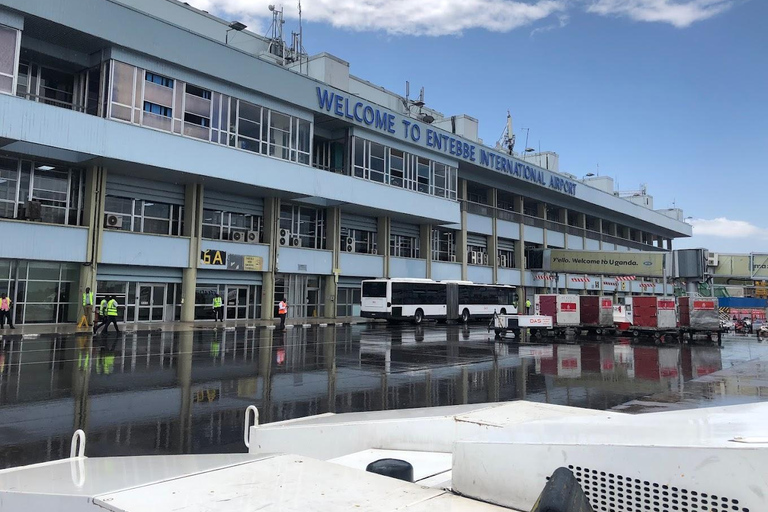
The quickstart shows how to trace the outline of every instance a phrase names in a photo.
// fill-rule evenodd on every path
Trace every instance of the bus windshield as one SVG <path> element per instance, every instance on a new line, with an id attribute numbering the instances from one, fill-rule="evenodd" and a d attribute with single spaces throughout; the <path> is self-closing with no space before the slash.
<path id="1" fill-rule="evenodd" d="M 362 297 L 379 298 L 385 298 L 387 294 L 387 282 L 382 282 L 371 281 L 367 282 L 363 282 L 362 291 Z"/>

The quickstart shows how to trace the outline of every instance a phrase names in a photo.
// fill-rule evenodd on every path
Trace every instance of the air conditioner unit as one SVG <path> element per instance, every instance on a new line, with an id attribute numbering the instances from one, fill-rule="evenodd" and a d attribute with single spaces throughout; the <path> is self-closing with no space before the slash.
<path id="1" fill-rule="evenodd" d="M 299 236 L 297 235 L 293 235 L 290 240 L 290 245 L 293 247 L 300 247 L 301 245 L 301 241 Z"/>
<path id="2" fill-rule="evenodd" d="M 260 232 L 251 230 L 246 233 L 246 241 L 249 243 L 258 243 L 259 239 L 259 233 Z"/>
<path id="3" fill-rule="evenodd" d="M 477 264 L 478 260 L 478 253 L 475 251 L 471 251 L 470 254 L 469 263 L 472 264 Z"/>
<path id="4" fill-rule="evenodd" d="M 42 221 L 42 203 L 37 200 L 31 200 L 26 202 L 25 209 L 25 215 L 27 220 L 36 221 Z"/>
<path id="5" fill-rule="evenodd" d="M 456 262 L 456 255 L 452 254 L 451 256 L 450 254 L 450 261 L 454 263 Z"/>
<path id="6" fill-rule="evenodd" d="M 719 255 L 716 253 L 709 253 L 708 257 L 707 258 L 707 266 L 710 267 L 717 267 L 719 264 Z"/>
<path id="7" fill-rule="evenodd" d="M 499 266 L 502 267 L 507 267 L 507 258 L 505 255 L 501 255 L 499 258 Z"/>
<path id="8" fill-rule="evenodd" d="M 379 254 L 378 253 L 378 250 L 375 248 L 371 249 L 371 250 L 370 254 L 375 255 Z"/>
<path id="9" fill-rule="evenodd" d="M 237 242 L 241 242 L 245 241 L 246 236 L 244 232 L 238 231 L 234 231 L 230 232 L 230 240 L 233 241 Z"/>
<path id="10" fill-rule="evenodd" d="M 489 255 L 486 253 L 482 253 L 482 264 L 484 265 L 488 265 L 489 263 Z"/>
<path id="11" fill-rule="evenodd" d="M 345 242 L 345 248 L 346 252 L 354 252 L 355 250 L 355 242 L 354 238 L 350 237 L 346 237 Z"/>
<path id="12" fill-rule="evenodd" d="M 123 218 L 115 215 L 107 215 L 105 219 L 105 227 L 112 228 L 122 228 L 123 222 Z"/>
<path id="13" fill-rule="evenodd" d="M 278 242 L 280 246 L 286 246 L 290 245 L 291 233 L 286 229 L 280 229 L 279 232 L 279 238 Z"/>

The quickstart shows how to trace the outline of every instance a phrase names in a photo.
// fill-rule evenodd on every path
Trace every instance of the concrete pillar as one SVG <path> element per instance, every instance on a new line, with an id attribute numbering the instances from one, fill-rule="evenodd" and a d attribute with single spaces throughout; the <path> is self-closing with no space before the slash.
<path id="1" fill-rule="evenodd" d="M 327 404 L 326 411 L 332 413 L 336 412 L 336 384 L 337 378 L 336 355 L 336 343 L 337 327 L 333 324 L 324 329 L 323 349 L 323 357 L 328 378 L 327 395 Z"/>
<path id="2" fill-rule="evenodd" d="M 183 269 L 182 282 L 182 292 L 181 321 L 188 322 L 194 321 L 195 311 L 195 296 L 197 277 L 197 269 L 200 258 L 202 223 L 203 195 L 203 184 L 188 184 L 185 188 L 185 200 L 184 211 L 183 236 L 190 238 L 189 252 L 189 262 L 187 268 Z"/>
<path id="3" fill-rule="evenodd" d="M 568 210 L 564 208 L 563 208 L 561 212 L 560 211 L 561 216 L 561 220 L 566 227 L 565 228 L 565 232 L 563 237 L 564 239 L 564 248 L 568 250 L 568 231 L 567 226 L 569 226 L 568 221 Z"/>
<path id="4" fill-rule="evenodd" d="M 524 242 L 525 238 L 524 222 L 519 222 L 519 240 L 514 241 L 514 251 L 515 267 L 520 273 L 521 282 L 524 282 L 525 260 L 525 246 Z M 515 211 L 522 213 L 524 206 L 524 198 L 521 196 L 515 196 Z M 525 287 L 521 287 L 518 291 L 519 300 L 518 301 L 518 310 L 520 310 L 521 304 L 525 303 L 526 292 Z"/>
<path id="5" fill-rule="evenodd" d="M 377 249 L 378 255 L 383 256 L 384 264 L 383 275 L 386 277 L 393 277 L 390 273 L 390 262 L 391 254 L 390 249 L 391 227 L 391 219 L 386 216 L 377 217 Z"/>
<path id="6" fill-rule="evenodd" d="M 494 213 L 492 220 L 492 233 L 487 240 L 487 250 L 489 257 L 489 264 L 492 268 L 492 277 L 491 282 L 495 284 L 498 282 L 498 243 L 497 220 L 495 212 L 497 210 L 493 209 Z M 493 188 L 489 190 L 489 203 L 495 208 L 497 203 L 497 189 Z"/>
<path id="7" fill-rule="evenodd" d="M 192 397 L 191 393 L 192 379 L 192 362 L 194 335 L 194 331 L 179 331 L 178 337 L 177 380 L 181 393 L 181 399 L 179 413 L 179 449 L 177 453 L 191 453 L 191 441 Z M 224 332 L 214 331 L 213 337 L 224 336 Z M 221 341 L 215 338 L 210 342 L 215 343 Z"/>
<path id="8" fill-rule="evenodd" d="M 426 260 L 426 278 L 431 278 L 432 254 L 431 246 L 432 236 L 432 224 L 422 224 L 420 227 L 420 254 L 421 258 Z"/>
<path id="9" fill-rule="evenodd" d="M 272 361 L 274 356 L 273 351 L 273 343 L 276 342 L 285 346 L 284 339 L 287 331 L 273 330 L 260 330 L 258 353 L 258 376 L 261 380 L 263 388 L 262 395 L 262 406 L 260 412 L 260 423 L 267 423 L 272 421 L 271 406 L 271 392 L 272 388 L 271 375 Z M 262 306 L 262 310 L 266 309 Z"/>
<path id="10" fill-rule="evenodd" d="M 340 258 L 341 256 L 341 210 L 337 207 L 331 207 L 326 210 L 326 249 L 333 251 L 332 259 L 333 263 L 333 275 L 327 278 L 325 284 L 325 306 L 324 316 L 328 318 L 336 318 L 336 308 L 338 288 L 338 275 L 337 270 L 342 270 Z"/>
<path id="11" fill-rule="evenodd" d="M 461 228 L 455 235 L 455 251 L 456 261 L 461 263 L 461 280 L 467 280 L 467 213 L 465 208 L 467 197 L 467 182 L 463 179 L 459 179 L 458 186 L 458 194 L 459 198 L 463 199 L 461 210 L 461 218 L 460 222 Z"/>
<path id="12" fill-rule="evenodd" d="M 85 288 L 91 288 L 93 293 L 97 294 L 97 269 L 101 254 L 101 247 L 103 235 L 104 204 L 106 188 L 106 169 L 97 166 L 93 166 L 86 169 L 85 176 L 85 186 L 83 206 L 83 225 L 88 228 L 88 234 L 86 250 L 86 263 L 82 265 L 79 278 L 79 292 L 76 299 L 80 305 Z M 94 319 L 88 318 L 89 324 Z M 82 314 L 78 314 L 78 320 Z"/>
<path id="13" fill-rule="evenodd" d="M 264 215 L 263 220 L 264 238 L 263 236 L 264 243 L 269 244 L 270 248 L 270 264 L 268 269 L 264 269 L 262 277 L 261 318 L 265 320 L 270 320 L 274 318 L 275 275 L 279 267 L 279 249 L 278 245 L 279 237 L 280 199 L 273 197 L 269 197 L 264 199 Z"/>
<path id="14" fill-rule="evenodd" d="M 665 242 L 665 247 L 667 251 L 672 251 L 672 239 L 666 239 Z"/>

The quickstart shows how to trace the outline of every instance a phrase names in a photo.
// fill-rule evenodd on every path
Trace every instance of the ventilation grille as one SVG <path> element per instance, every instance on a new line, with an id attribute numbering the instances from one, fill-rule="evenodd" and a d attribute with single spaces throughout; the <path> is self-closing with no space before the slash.
<path id="1" fill-rule="evenodd" d="M 739 500 L 711 494 L 656 483 L 582 467 L 569 465 L 568 467 L 573 473 L 589 500 L 595 512 L 750 512 L 750 508 L 740 506 Z"/>

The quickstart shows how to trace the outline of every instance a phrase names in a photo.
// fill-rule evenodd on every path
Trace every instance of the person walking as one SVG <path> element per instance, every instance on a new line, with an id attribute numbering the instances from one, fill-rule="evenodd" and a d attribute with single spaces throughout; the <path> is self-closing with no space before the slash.
<path id="1" fill-rule="evenodd" d="M 114 296 L 109 295 L 107 299 L 105 307 L 105 314 L 104 319 L 94 331 L 95 334 L 99 328 L 103 327 L 102 333 L 107 333 L 110 324 L 114 324 L 116 332 L 120 333 L 120 331 L 117 323 L 118 309 L 119 305 Z"/>
<path id="2" fill-rule="evenodd" d="M 8 297 L 5 292 L 0 295 L 0 328 L 5 328 L 6 319 L 11 329 L 15 329 L 12 318 L 11 310 L 12 300 Z"/>
<path id="3" fill-rule="evenodd" d="M 107 323 L 106 309 L 107 307 L 107 298 L 103 298 L 100 303 L 98 311 L 98 315 L 99 321 L 98 325 L 94 323 L 93 333 L 96 334 L 99 328 L 104 327 Z"/>
<path id="4" fill-rule="evenodd" d="M 284 296 L 279 305 L 278 312 L 280 319 L 280 329 L 285 329 L 285 322 L 287 314 L 288 308 L 287 300 Z"/>
<path id="5" fill-rule="evenodd" d="M 217 293 L 213 299 L 214 321 L 220 320 L 219 321 L 223 322 L 223 301 L 221 296 Z"/>
<path id="6" fill-rule="evenodd" d="M 87 287 L 83 296 L 82 302 L 84 310 L 84 314 L 86 321 L 86 327 L 90 327 L 92 323 L 95 327 L 95 323 L 93 317 L 94 295 L 91 291 L 90 287 Z"/>

